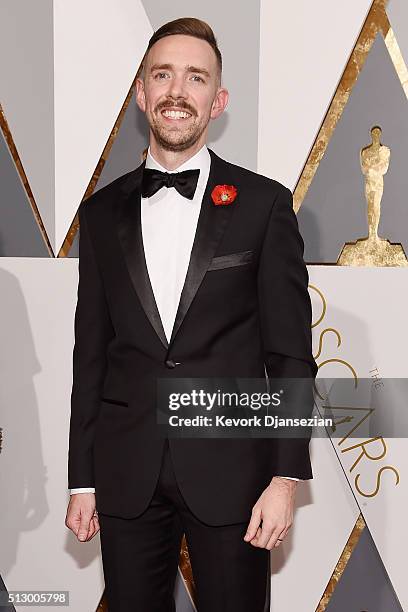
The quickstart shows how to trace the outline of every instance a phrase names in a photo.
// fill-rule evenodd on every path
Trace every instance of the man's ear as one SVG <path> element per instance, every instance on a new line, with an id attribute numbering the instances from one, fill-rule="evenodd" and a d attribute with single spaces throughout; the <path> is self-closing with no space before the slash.
<path id="1" fill-rule="evenodd" d="M 210 117 L 214 119 L 221 115 L 225 109 L 228 103 L 229 97 L 229 91 L 225 88 L 221 87 L 217 89 L 217 93 L 214 99 L 211 110 Z"/>
<path id="2" fill-rule="evenodd" d="M 136 87 L 136 101 L 138 106 L 142 112 L 145 112 L 146 108 L 146 103 L 144 87 L 144 82 L 141 78 L 137 78 L 135 83 Z"/>

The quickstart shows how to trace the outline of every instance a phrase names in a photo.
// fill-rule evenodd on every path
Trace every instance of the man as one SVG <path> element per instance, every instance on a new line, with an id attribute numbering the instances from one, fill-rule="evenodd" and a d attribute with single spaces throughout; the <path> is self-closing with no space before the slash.
<path id="1" fill-rule="evenodd" d="M 296 479 L 312 479 L 308 439 L 241 438 L 237 439 L 165 439 L 156 432 L 156 381 L 160 378 L 234 377 L 263 378 L 266 370 L 270 377 L 315 377 L 317 367 L 311 352 L 311 306 L 307 289 L 308 275 L 303 259 L 303 241 L 299 233 L 290 190 L 278 182 L 225 161 L 206 146 L 209 121 L 220 116 L 228 103 L 228 92 L 221 84 L 222 59 L 211 27 L 196 18 L 183 18 L 161 26 L 151 37 L 136 84 L 137 103 L 149 122 L 150 142 L 147 157 L 139 167 L 112 182 L 79 206 L 80 240 L 78 299 L 76 312 L 68 471 L 71 496 L 65 523 L 81 541 L 90 540 L 99 530 L 109 612 L 164 612 L 175 610 L 173 592 L 182 535 L 186 534 L 200 612 L 262 612 L 269 609 L 269 551 L 284 539 L 293 521 Z"/>

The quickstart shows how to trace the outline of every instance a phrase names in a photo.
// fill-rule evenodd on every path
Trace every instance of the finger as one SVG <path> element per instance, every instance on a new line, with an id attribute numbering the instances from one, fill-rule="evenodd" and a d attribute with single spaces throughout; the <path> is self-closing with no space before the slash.
<path id="1" fill-rule="evenodd" d="M 260 536 L 259 536 L 257 541 L 257 545 L 262 548 L 265 548 L 274 532 L 274 527 L 273 523 L 267 521 L 263 521 L 262 523 L 261 532 Z"/>
<path id="2" fill-rule="evenodd" d="M 283 530 L 283 531 L 278 537 L 275 543 L 276 544 L 272 544 L 272 547 L 276 547 L 279 546 L 286 537 L 289 530 L 289 527 Z"/>
<path id="3" fill-rule="evenodd" d="M 86 539 L 86 541 L 87 541 L 91 540 L 95 532 L 95 530 L 93 524 L 93 520 L 91 520 L 88 532 Z"/>
<path id="4" fill-rule="evenodd" d="M 267 544 L 266 549 L 270 550 L 275 547 L 278 547 L 282 542 L 283 541 L 287 531 L 286 529 L 278 528 L 273 531 L 273 532 Z"/>
<path id="5" fill-rule="evenodd" d="M 85 513 L 81 515 L 81 517 L 80 524 L 78 532 L 78 536 L 77 536 L 80 541 L 86 541 L 86 540 L 88 536 L 91 518 L 92 518 L 92 514 L 88 513 Z"/>
<path id="6" fill-rule="evenodd" d="M 92 524 L 92 530 L 89 534 L 88 537 L 88 541 L 92 539 L 98 532 L 100 530 L 99 523 L 96 517 L 94 517 L 91 522 Z"/>
<path id="7" fill-rule="evenodd" d="M 292 525 L 292 523 L 289 523 L 289 524 L 276 539 L 276 542 L 273 544 L 271 541 L 272 547 L 271 545 L 272 549 L 275 545 L 275 547 L 282 545 L 281 544 L 288 534 L 288 532 Z"/>
<path id="8" fill-rule="evenodd" d="M 66 519 L 65 522 L 66 527 L 73 531 L 76 536 L 78 531 L 80 522 L 80 518 L 79 514 L 75 515 L 69 514 Z"/>
<path id="9" fill-rule="evenodd" d="M 96 533 L 100 530 L 100 526 L 99 521 L 97 516 L 92 520 L 94 520 L 95 530 L 96 528 Z"/>
<path id="10" fill-rule="evenodd" d="M 261 529 L 260 526 L 257 530 L 255 537 L 249 542 L 254 546 L 257 546 L 257 543 L 259 538 L 261 534 Z"/>
<path id="11" fill-rule="evenodd" d="M 96 515 L 94 515 L 91 520 L 90 523 L 90 527 L 88 535 L 88 540 L 92 539 L 92 537 L 96 534 L 99 529 L 98 519 Z"/>
<path id="12" fill-rule="evenodd" d="M 68 516 L 65 523 L 68 528 L 76 535 L 74 536 L 78 536 L 78 533 L 80 525 L 81 520 L 81 516 L 79 511 L 74 513 L 71 511 Z"/>
<path id="13" fill-rule="evenodd" d="M 260 525 L 261 517 L 261 511 L 257 509 L 256 509 L 254 510 L 253 510 L 246 534 L 245 533 L 244 540 L 246 541 L 250 541 L 256 534 L 257 530 Z"/>

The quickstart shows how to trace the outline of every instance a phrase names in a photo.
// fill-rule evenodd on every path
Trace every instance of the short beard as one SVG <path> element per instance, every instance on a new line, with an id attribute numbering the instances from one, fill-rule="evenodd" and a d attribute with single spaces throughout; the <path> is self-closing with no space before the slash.
<path id="1" fill-rule="evenodd" d="M 209 121 L 199 124 L 193 127 L 193 129 L 182 136 L 181 140 L 175 142 L 167 138 L 168 134 L 162 127 L 158 125 L 154 118 L 149 123 L 150 128 L 157 142 L 161 148 L 167 151 L 176 152 L 184 151 L 192 147 L 200 138 L 207 126 Z"/>

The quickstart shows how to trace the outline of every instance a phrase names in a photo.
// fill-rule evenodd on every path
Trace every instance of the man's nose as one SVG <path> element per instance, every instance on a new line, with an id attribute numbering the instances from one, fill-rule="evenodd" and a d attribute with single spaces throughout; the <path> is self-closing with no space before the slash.
<path id="1" fill-rule="evenodd" d="M 185 82 L 182 76 L 176 76 L 170 80 L 169 89 L 168 94 L 174 98 L 185 98 L 186 96 Z"/>

